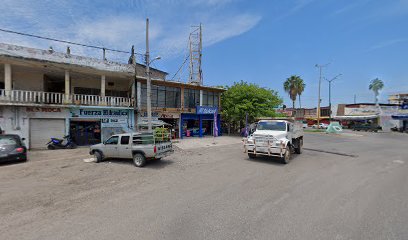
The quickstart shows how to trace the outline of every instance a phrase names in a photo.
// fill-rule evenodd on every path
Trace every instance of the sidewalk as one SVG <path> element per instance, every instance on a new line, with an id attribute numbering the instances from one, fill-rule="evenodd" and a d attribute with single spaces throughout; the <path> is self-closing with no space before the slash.
<path id="1" fill-rule="evenodd" d="M 172 144 L 183 150 L 198 148 L 199 148 L 228 145 L 242 143 L 242 137 L 236 136 L 221 136 L 216 138 L 210 137 L 205 137 L 201 138 L 195 137 L 189 138 L 179 139 Z"/>

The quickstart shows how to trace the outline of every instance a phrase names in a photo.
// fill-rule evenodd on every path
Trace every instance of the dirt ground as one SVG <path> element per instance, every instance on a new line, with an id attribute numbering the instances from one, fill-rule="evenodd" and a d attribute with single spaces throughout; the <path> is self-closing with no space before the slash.
<path id="1" fill-rule="evenodd" d="M 90 157 L 86 147 L 72 150 L 31 151 L 28 162 L 17 164 L 4 164 L 0 166 L 0 239 L 14 240 L 37 239 L 41 240 L 72 239 L 255 239 L 408 239 L 406 224 L 408 220 L 408 205 L 406 135 L 365 133 L 350 135 L 305 134 L 305 151 L 300 155 L 296 155 L 290 163 L 285 165 L 267 158 L 250 159 L 244 154 L 239 138 L 231 140 L 231 144 L 207 144 L 204 140 L 199 148 L 190 148 L 189 143 L 184 143 L 185 149 L 177 148 L 174 154 L 159 161 L 151 161 L 143 168 L 135 168 L 131 160 L 105 161 L 101 163 L 86 163 L 82 160 Z"/>

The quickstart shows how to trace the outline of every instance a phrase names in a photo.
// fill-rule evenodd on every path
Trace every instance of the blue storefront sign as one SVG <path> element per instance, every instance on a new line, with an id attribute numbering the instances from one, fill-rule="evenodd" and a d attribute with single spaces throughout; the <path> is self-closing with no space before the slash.
<path id="1" fill-rule="evenodd" d="M 203 125 L 203 121 L 212 121 L 212 130 L 210 133 L 215 136 L 221 136 L 221 123 L 220 116 L 218 113 L 218 107 L 212 106 L 196 106 L 196 113 L 182 113 L 180 117 L 180 138 L 183 138 L 183 136 L 187 135 L 187 132 L 183 131 L 184 122 L 193 120 L 198 122 L 198 129 L 191 129 L 187 130 L 190 136 L 196 136 L 203 137 L 204 133 Z M 206 133 L 208 134 L 208 130 Z"/>
<path id="2" fill-rule="evenodd" d="M 406 110 L 408 110 L 408 103 L 404 103 L 401 105 L 401 109 Z"/>
<path id="3" fill-rule="evenodd" d="M 209 106 L 197 106 L 196 109 L 196 114 L 213 114 L 218 112 L 218 108 L 217 107 Z"/>

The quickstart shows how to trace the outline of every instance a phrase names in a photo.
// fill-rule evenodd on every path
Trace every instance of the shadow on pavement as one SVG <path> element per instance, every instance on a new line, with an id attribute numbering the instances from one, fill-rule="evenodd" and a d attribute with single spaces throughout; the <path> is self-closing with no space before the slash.
<path id="1" fill-rule="evenodd" d="M 3 161 L 5 162 L 0 162 L 0 167 L 13 165 L 22 164 L 28 161 Z"/>
<path id="2" fill-rule="evenodd" d="M 281 167 L 283 167 L 289 164 L 296 159 L 299 155 L 297 154 L 292 154 L 292 157 L 289 163 L 288 164 L 284 164 L 280 158 L 278 157 L 260 156 L 256 156 L 258 157 L 251 159 L 248 156 L 247 159 L 248 161 L 262 163 L 274 165 Z"/>
<path id="3" fill-rule="evenodd" d="M 160 160 L 148 160 L 143 168 L 146 168 L 159 169 L 163 168 L 174 163 L 172 160 L 162 159 Z M 128 165 L 131 167 L 135 167 L 135 166 L 132 159 L 107 159 L 101 162 L 102 163 L 110 163 L 115 164 Z"/>

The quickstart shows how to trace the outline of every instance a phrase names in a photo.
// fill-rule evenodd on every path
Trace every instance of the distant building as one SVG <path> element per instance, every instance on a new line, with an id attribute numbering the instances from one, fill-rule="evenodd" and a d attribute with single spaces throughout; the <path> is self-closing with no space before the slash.
<path id="1" fill-rule="evenodd" d="M 389 95 L 388 100 L 389 103 L 391 104 L 395 104 L 402 105 L 404 103 L 408 103 L 408 93 L 395 93 L 397 94 L 393 94 Z"/>
<path id="2" fill-rule="evenodd" d="M 294 108 L 287 108 L 283 110 L 277 110 L 277 112 L 282 113 L 289 117 L 293 116 L 294 117 L 298 120 L 300 120 L 307 121 L 309 125 L 314 125 L 317 121 L 317 108 L 298 108 L 292 109 Z M 320 122 L 325 123 L 329 123 L 330 110 L 329 106 L 325 107 L 321 107 L 320 110 Z"/>
<path id="3" fill-rule="evenodd" d="M 343 125 L 350 126 L 354 124 L 370 121 L 375 124 L 381 126 L 384 131 L 388 131 L 392 128 L 398 125 L 398 121 L 394 120 L 391 116 L 399 112 L 399 104 L 379 104 L 378 106 L 374 103 L 356 103 L 354 104 L 339 104 L 337 109 L 337 114 L 335 117 L 336 120 L 341 120 Z"/>

